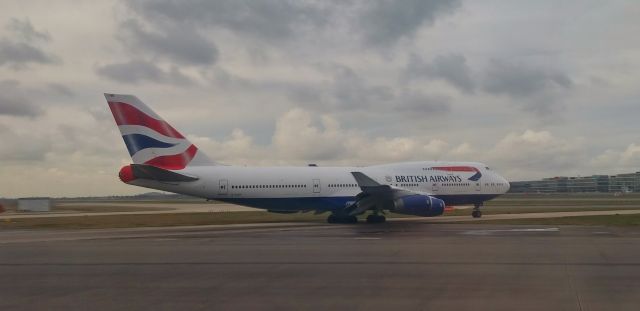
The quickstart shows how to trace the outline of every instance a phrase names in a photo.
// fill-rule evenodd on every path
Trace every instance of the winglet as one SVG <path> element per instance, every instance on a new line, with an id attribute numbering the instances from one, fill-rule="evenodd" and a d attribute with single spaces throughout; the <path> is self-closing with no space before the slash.
<path id="1" fill-rule="evenodd" d="M 351 173 L 354 177 L 359 187 L 363 188 L 364 187 L 377 187 L 382 185 L 368 176 L 364 174 L 361 172 L 351 172 Z"/>

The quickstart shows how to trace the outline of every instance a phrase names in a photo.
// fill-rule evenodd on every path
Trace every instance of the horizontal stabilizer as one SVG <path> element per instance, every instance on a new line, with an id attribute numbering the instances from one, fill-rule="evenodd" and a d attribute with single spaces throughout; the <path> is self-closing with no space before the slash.
<path id="1" fill-rule="evenodd" d="M 190 176 L 178 173 L 150 165 L 138 164 L 131 164 L 130 166 L 132 170 L 133 175 L 135 178 L 156 180 L 163 182 L 185 182 L 198 180 L 197 177 Z"/>

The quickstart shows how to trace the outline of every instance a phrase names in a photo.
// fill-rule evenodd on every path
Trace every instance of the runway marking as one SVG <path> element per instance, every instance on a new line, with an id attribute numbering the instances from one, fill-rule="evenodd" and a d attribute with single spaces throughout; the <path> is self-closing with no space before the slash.
<path id="1" fill-rule="evenodd" d="M 490 235 L 494 233 L 511 232 L 560 232 L 559 228 L 520 228 L 516 229 L 498 229 L 476 230 L 472 230 L 463 232 L 462 234 L 471 235 Z"/>
<path id="2" fill-rule="evenodd" d="M 357 237 L 353 239 L 360 240 L 379 240 L 382 238 L 376 237 Z"/>
<path id="3" fill-rule="evenodd" d="M 565 267 L 567 266 L 622 267 L 640 267 L 640 262 L 623 262 L 619 263 L 601 262 L 536 262 L 514 261 L 490 261 L 492 262 L 464 261 L 455 262 L 449 261 L 399 261 L 383 260 L 361 261 L 292 261 L 286 260 L 284 261 L 197 261 L 192 262 L 188 261 L 166 262 L 88 262 L 34 262 L 30 263 L 20 262 L 0 262 L 0 268 L 11 267 L 82 266 L 174 266 L 181 265 L 214 266 L 218 265 L 235 266 L 268 265 L 299 265 L 304 266 L 333 265 L 403 265 L 426 266 L 553 266 Z"/>

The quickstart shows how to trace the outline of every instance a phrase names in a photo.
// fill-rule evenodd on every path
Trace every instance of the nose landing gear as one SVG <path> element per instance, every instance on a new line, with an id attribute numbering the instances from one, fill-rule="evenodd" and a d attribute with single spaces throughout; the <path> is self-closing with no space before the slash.
<path id="1" fill-rule="evenodd" d="M 475 205 L 474 203 L 474 208 L 471 215 L 472 215 L 473 218 L 481 218 L 482 216 L 482 212 L 480 210 L 481 205 L 482 207 L 482 203 L 476 203 Z"/>

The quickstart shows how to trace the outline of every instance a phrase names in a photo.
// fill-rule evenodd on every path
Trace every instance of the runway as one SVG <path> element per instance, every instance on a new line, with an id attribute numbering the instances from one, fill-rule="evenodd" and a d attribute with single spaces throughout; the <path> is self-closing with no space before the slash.
<path id="1" fill-rule="evenodd" d="M 468 224 L 443 224 L 394 221 L 378 225 L 275 224 L 169 228 L 117 229 L 65 231 L 21 230 L 3 231 L 3 241 L 0 245 L 0 309 L 5 310 L 177 310 L 326 310 L 330 309 L 371 310 L 515 310 L 636 310 L 640 289 L 640 230 L 632 228 L 589 227 L 507 226 Z"/>

